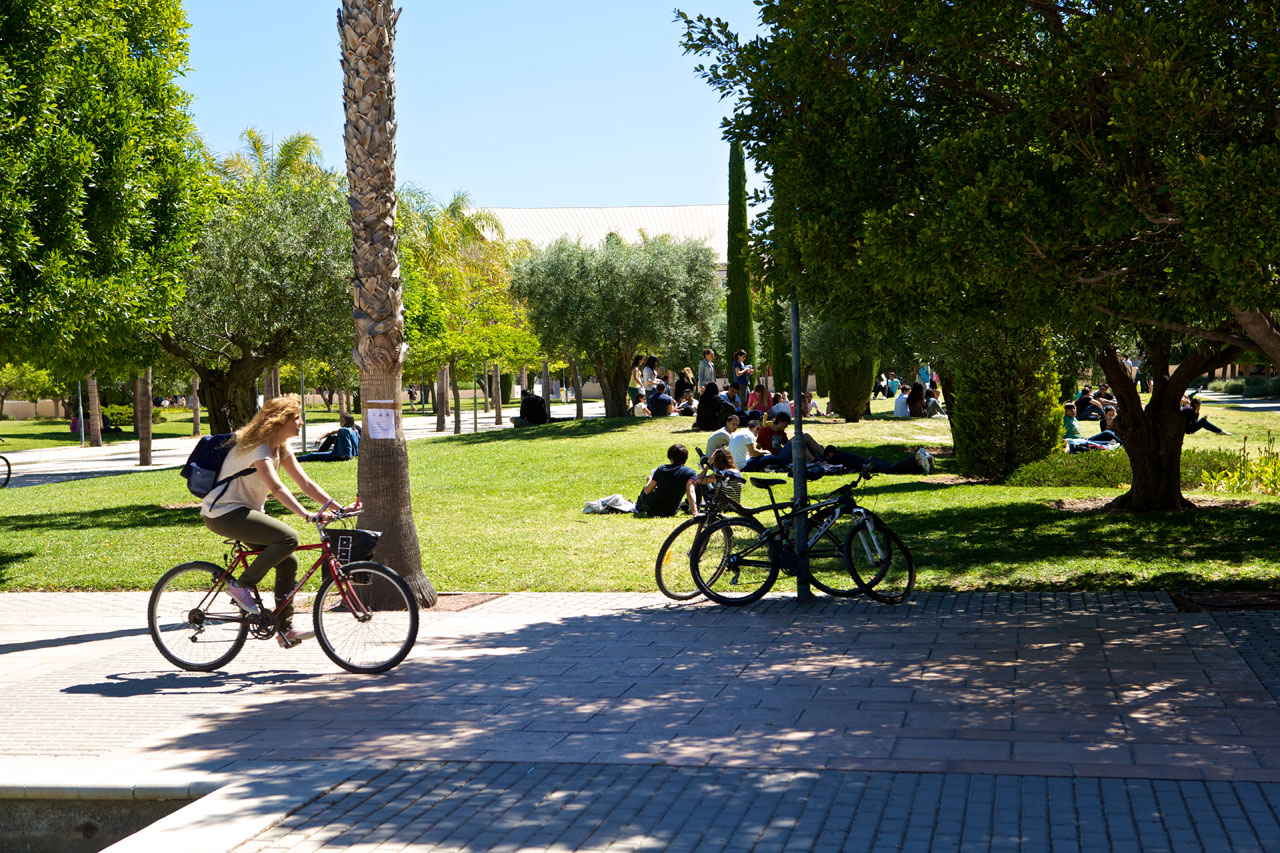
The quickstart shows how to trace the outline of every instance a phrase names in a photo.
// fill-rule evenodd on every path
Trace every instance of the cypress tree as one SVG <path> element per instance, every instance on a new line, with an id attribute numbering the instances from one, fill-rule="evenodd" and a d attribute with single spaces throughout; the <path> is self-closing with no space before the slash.
<path id="1" fill-rule="evenodd" d="M 740 144 L 732 143 L 729 164 L 729 202 L 727 244 L 726 357 L 739 349 L 746 350 L 746 363 L 753 363 L 755 348 L 755 330 L 752 318 L 751 297 L 746 265 L 747 261 L 747 221 L 746 180 L 743 150 Z"/>

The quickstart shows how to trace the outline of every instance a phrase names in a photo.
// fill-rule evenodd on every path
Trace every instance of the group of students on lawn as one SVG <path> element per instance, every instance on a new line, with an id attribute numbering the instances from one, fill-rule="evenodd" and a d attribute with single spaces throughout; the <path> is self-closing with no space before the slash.
<path id="1" fill-rule="evenodd" d="M 743 472 L 787 471 L 793 462 L 794 449 L 786 434 L 792 419 L 786 412 L 778 412 L 767 425 L 754 418 L 741 428 L 738 414 L 728 415 L 724 426 L 709 436 L 706 447 L 706 467 L 736 475 L 739 481 Z M 685 445 L 676 443 L 667 450 L 668 461 L 651 472 L 636 502 L 636 515 L 663 517 L 675 515 L 684 506 L 695 512 L 700 502 L 698 485 L 708 486 L 715 479 L 712 473 L 700 474 L 686 464 L 689 454 Z M 802 449 L 806 466 L 822 463 L 832 473 L 868 470 L 872 473 L 895 474 L 929 474 L 934 466 L 934 457 L 923 448 L 894 463 L 875 457 L 865 457 L 832 445 L 822 446 L 810 435 L 802 434 Z M 702 491 L 704 499 L 709 488 Z"/>
<path id="2" fill-rule="evenodd" d="M 1063 425 L 1068 452 L 1079 452 L 1097 449 L 1115 449 L 1123 444 L 1116 430 L 1119 414 L 1117 398 L 1112 394 L 1108 385 L 1103 382 L 1095 392 L 1090 385 L 1085 385 L 1074 401 L 1064 404 Z M 1202 429 L 1221 435 L 1230 435 L 1201 415 L 1201 400 L 1183 395 L 1181 402 L 1181 414 L 1184 421 L 1184 433 L 1190 435 Z M 1086 438 L 1081 427 L 1081 423 L 1096 423 L 1098 427 L 1097 433 Z"/>

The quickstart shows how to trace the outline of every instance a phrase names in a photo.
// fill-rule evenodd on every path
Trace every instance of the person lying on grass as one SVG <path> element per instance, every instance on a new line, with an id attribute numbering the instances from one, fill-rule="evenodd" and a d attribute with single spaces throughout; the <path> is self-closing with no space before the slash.
<path id="1" fill-rule="evenodd" d="M 870 464 L 872 473 L 895 474 L 930 474 L 934 464 L 934 458 L 923 448 L 894 463 L 877 457 L 864 457 L 849 451 L 843 451 L 833 445 L 824 447 L 806 432 L 802 437 L 806 465 L 819 461 L 832 465 L 840 465 L 851 471 L 859 471 Z M 757 438 L 757 448 L 763 443 L 771 452 L 748 459 L 742 467 L 743 472 L 789 467 L 793 457 L 792 443 L 787 440 L 785 432 L 791 418 L 782 412 L 761 434 L 770 433 L 766 438 Z"/>

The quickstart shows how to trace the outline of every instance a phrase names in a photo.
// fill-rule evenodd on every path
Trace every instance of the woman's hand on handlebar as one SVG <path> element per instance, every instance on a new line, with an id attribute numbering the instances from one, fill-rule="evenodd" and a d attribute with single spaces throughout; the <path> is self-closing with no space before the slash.
<path id="1" fill-rule="evenodd" d="M 351 504 L 341 509 L 341 513 L 344 515 L 352 515 L 359 514 L 362 510 L 362 502 L 358 494 L 355 501 Z"/>

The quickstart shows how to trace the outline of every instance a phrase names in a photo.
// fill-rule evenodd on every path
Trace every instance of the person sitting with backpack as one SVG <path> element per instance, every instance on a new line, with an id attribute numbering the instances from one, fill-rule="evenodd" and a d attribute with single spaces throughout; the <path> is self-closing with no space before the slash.
<path id="1" fill-rule="evenodd" d="M 247 613 L 259 613 L 251 588 L 260 583 L 270 569 L 275 568 L 274 593 L 277 601 L 283 600 L 296 586 L 298 534 L 291 526 L 265 513 L 266 498 L 273 495 L 285 508 L 311 522 L 328 520 L 333 514 L 326 510 L 337 502 L 305 473 L 287 444 L 301 429 L 301 399 L 294 394 L 268 400 L 248 424 L 229 436 L 221 437 L 219 452 L 225 451 L 214 486 L 204 497 L 201 513 L 205 526 L 220 537 L 236 540 L 260 552 L 238 579 L 229 583 L 226 590 L 238 606 Z M 286 649 L 315 635 L 292 628 L 292 607 L 282 614 L 281 632 L 276 639 Z M 320 512 L 310 513 L 284 485 L 278 474 L 282 469 L 306 495 L 323 504 Z M 350 512 L 360 508 L 360 499 L 341 511 Z"/>
<path id="2" fill-rule="evenodd" d="M 298 456 L 298 462 L 321 461 L 346 461 L 358 456 L 360 433 L 353 416 L 345 414 L 340 416 L 340 428 L 325 435 L 315 451 Z"/>

